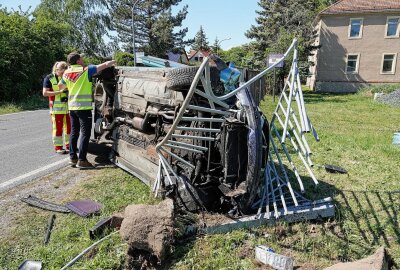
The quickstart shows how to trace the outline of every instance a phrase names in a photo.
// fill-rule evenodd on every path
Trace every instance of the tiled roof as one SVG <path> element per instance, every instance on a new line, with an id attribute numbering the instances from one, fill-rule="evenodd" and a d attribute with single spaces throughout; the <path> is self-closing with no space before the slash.
<path id="1" fill-rule="evenodd" d="M 352 13 L 376 12 L 396 10 L 400 10 L 400 0 L 341 0 L 326 9 L 321 12 L 321 14 L 331 14 Z"/>

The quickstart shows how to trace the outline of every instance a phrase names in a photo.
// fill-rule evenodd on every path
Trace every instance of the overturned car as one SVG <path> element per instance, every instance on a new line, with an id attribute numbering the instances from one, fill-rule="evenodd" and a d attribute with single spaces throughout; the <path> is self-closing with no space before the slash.
<path id="1" fill-rule="evenodd" d="M 278 217 L 299 210 L 303 216 L 304 207 L 312 206 L 311 212 L 317 209 L 319 203 L 324 204 L 327 200 L 311 203 L 294 190 L 290 182 L 297 179 L 300 191 L 304 192 L 302 180 L 285 144 L 287 138 L 291 141 L 314 182 L 318 183 L 312 172 L 311 151 L 303 134 L 311 131 L 317 140 L 317 135 L 305 111 L 297 65 L 297 53 L 294 42 L 281 60 L 282 61 L 292 49 L 294 53 L 291 71 L 270 124 L 260 111 L 249 90 L 249 85 L 259 80 L 269 69 L 262 72 L 250 80 L 231 65 L 227 65 L 214 55 L 204 60 L 200 67 L 186 66 L 177 64 L 173 67 L 152 68 L 148 67 L 120 67 L 105 69 L 96 79 L 94 95 L 95 101 L 95 117 L 94 134 L 99 142 L 104 141 L 112 143 L 111 159 L 115 164 L 134 175 L 150 186 L 155 194 L 172 197 L 179 206 L 190 211 L 204 210 L 225 213 L 235 217 L 251 214 L 264 214 L 267 219 L 272 216 Z M 279 153 L 284 152 L 294 172 L 296 179 L 289 179 Z M 317 216 L 332 215 L 333 205 L 322 206 L 330 212 L 318 212 Z M 297 117 L 292 106 L 291 102 L 297 102 Z M 271 156 L 276 156 L 277 160 L 273 161 Z M 273 206 L 273 214 L 269 209 Z"/>
<path id="2" fill-rule="evenodd" d="M 98 75 L 95 91 L 95 136 L 99 139 L 111 140 L 113 145 L 112 160 L 119 166 L 128 171 L 150 186 L 154 187 L 154 191 L 173 196 L 181 206 L 191 211 L 202 209 L 219 212 L 229 212 L 236 214 L 253 211 L 251 206 L 257 198 L 261 169 L 265 166 L 267 154 L 268 123 L 259 111 L 249 91 L 245 89 L 238 94 L 223 99 L 219 97 L 229 93 L 229 87 L 237 88 L 241 73 L 232 66 L 226 66 L 215 56 L 214 61 L 218 63 L 217 67 L 208 67 L 199 73 L 199 67 L 182 66 L 173 68 L 121 67 L 106 70 Z M 229 72 L 225 79 L 221 77 L 224 73 Z"/>

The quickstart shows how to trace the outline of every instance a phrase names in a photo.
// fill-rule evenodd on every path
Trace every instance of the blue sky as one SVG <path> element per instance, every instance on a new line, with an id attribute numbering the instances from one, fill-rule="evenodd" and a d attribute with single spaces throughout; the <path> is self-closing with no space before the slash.
<path id="1" fill-rule="evenodd" d="M 241 0 L 237 1 L 229 0 L 183 0 L 178 6 L 188 5 L 188 14 L 186 18 L 183 22 L 183 27 L 188 27 L 189 32 L 186 37 L 191 38 L 195 35 L 202 25 L 211 46 L 217 36 L 220 41 L 226 38 L 232 38 L 221 42 L 221 48 L 226 49 L 246 43 L 250 41 L 243 34 L 255 23 L 256 11 L 258 9 L 257 0 Z M 40 0 L 27 0 L 23 1 L 13 0 L 0 0 L 0 4 L 4 7 L 11 8 L 17 8 L 20 4 L 24 11 L 30 6 L 34 9 L 40 2 Z"/>

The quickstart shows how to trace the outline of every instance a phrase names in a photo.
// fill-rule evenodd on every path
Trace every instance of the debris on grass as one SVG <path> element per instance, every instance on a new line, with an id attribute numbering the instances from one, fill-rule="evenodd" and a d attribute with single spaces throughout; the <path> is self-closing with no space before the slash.
<path id="1" fill-rule="evenodd" d="M 323 270 L 347 270 L 349 269 L 354 270 L 366 270 L 364 269 L 373 270 L 386 270 L 390 269 L 390 264 L 391 260 L 384 247 L 380 247 L 374 254 L 368 257 L 354 262 L 340 263 L 334 265 Z"/>
<path id="2" fill-rule="evenodd" d="M 384 104 L 395 107 L 400 107 L 400 89 L 398 90 L 397 90 L 387 94 L 383 94 L 377 97 L 376 100 L 377 101 Z"/>
<path id="3" fill-rule="evenodd" d="M 263 263 L 271 266 L 275 269 L 282 270 L 293 270 L 293 258 L 291 257 L 284 256 L 276 253 L 270 248 L 263 245 L 257 245 L 256 248 L 255 253 L 256 259 Z"/>

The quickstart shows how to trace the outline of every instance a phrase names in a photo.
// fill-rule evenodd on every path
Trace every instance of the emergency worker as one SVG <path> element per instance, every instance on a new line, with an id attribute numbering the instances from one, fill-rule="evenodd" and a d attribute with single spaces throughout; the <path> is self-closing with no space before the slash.
<path id="1" fill-rule="evenodd" d="M 49 104 L 52 121 L 52 139 L 55 151 L 60 154 L 65 154 L 69 149 L 69 138 L 71 131 L 70 119 L 68 109 L 68 98 L 67 89 L 59 90 L 58 84 L 61 79 L 63 74 L 67 67 L 67 63 L 62 61 L 60 62 L 56 62 L 53 67 L 52 73 L 46 76 L 43 83 L 43 96 L 47 96 L 49 100 Z M 65 150 L 63 147 L 65 144 Z"/>
<path id="2" fill-rule="evenodd" d="M 68 100 L 68 104 L 70 113 L 71 121 L 70 152 L 70 165 L 82 169 L 87 169 L 94 168 L 92 164 L 87 160 L 87 153 L 92 126 L 92 107 L 93 95 L 92 78 L 94 74 L 114 65 L 115 65 L 115 60 L 108 61 L 99 65 L 91 65 L 85 66 L 83 55 L 76 52 L 73 52 L 68 55 L 67 60 L 70 66 L 65 72 L 58 85 L 60 89 L 68 88 L 69 93 Z M 78 139 L 80 135 L 79 146 L 78 148 Z"/>

